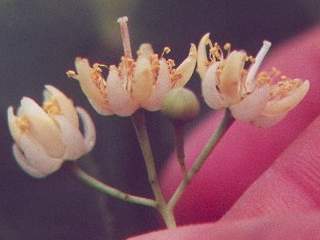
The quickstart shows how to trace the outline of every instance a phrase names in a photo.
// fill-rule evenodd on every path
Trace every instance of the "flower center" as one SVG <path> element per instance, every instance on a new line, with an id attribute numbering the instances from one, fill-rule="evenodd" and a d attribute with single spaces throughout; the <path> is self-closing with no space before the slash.
<path id="1" fill-rule="evenodd" d="M 151 70 L 154 77 L 154 80 L 156 81 L 157 78 L 159 73 L 160 66 L 159 59 L 157 54 L 152 54 L 151 57 L 150 62 L 151 60 Z M 154 81 L 154 85 L 155 83 Z"/>
<path id="2" fill-rule="evenodd" d="M 276 83 L 273 87 L 270 94 L 272 99 L 281 99 L 289 95 L 290 92 L 296 89 L 301 86 L 302 82 L 300 79 L 291 79 L 284 76 L 283 76 L 282 80 Z"/>
<path id="3" fill-rule="evenodd" d="M 281 72 L 277 69 L 272 67 L 271 71 L 263 71 L 258 74 L 256 84 L 257 82 L 257 87 L 260 87 L 264 85 L 268 85 L 272 86 L 270 93 L 270 99 L 281 99 L 289 95 L 290 92 L 300 87 L 303 82 L 302 80 L 298 79 L 292 79 L 284 75 L 281 75 Z"/>
<path id="4" fill-rule="evenodd" d="M 132 82 L 134 77 L 135 61 L 131 58 L 127 57 L 123 57 L 122 56 L 121 61 L 118 67 L 120 78 L 125 79 L 124 86 L 125 90 L 129 92 L 131 92 L 132 88 Z"/>
<path id="5" fill-rule="evenodd" d="M 50 99 L 52 100 L 48 100 L 44 102 L 42 108 L 43 106 L 44 111 L 48 113 L 50 115 L 59 115 L 61 114 L 61 110 L 57 100 L 55 99 Z"/>
<path id="6" fill-rule="evenodd" d="M 16 124 L 20 130 L 20 131 L 24 133 L 25 132 L 29 130 L 30 128 L 30 123 L 28 119 L 26 118 L 28 117 L 23 116 L 21 117 L 17 117 L 16 120 Z"/>

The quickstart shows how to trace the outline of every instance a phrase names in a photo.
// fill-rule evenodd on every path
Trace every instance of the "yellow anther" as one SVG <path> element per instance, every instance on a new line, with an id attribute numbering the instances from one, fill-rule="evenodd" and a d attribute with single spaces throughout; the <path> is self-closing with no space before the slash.
<path id="1" fill-rule="evenodd" d="M 261 86 L 268 84 L 268 85 L 272 83 L 272 79 L 270 75 L 267 71 L 263 71 L 259 73 L 257 77 L 256 83 L 258 87 Z"/>
<path id="2" fill-rule="evenodd" d="M 94 63 L 93 66 L 94 71 L 101 73 L 102 73 L 102 69 L 101 68 L 102 64 L 96 63 Z"/>
<path id="3" fill-rule="evenodd" d="M 225 43 L 224 46 L 224 50 L 230 50 L 231 48 L 231 44 L 229 43 Z"/>
<path id="4" fill-rule="evenodd" d="M 22 116 L 23 117 L 18 117 L 16 120 L 16 124 L 21 131 L 24 132 L 28 131 L 30 128 L 30 123 L 28 119 L 26 117 Z"/>
<path id="5" fill-rule="evenodd" d="M 102 69 L 101 68 L 109 69 L 109 66 L 105 64 L 98 63 L 94 63 L 96 64 L 93 64 L 93 68 L 98 70 L 102 72 Z"/>
<path id="6" fill-rule="evenodd" d="M 78 75 L 74 72 L 76 71 L 69 70 L 66 72 L 67 77 L 71 78 L 75 78 L 75 76 Z"/>
<path id="7" fill-rule="evenodd" d="M 57 115 L 61 114 L 61 110 L 59 105 L 56 99 L 51 99 L 53 100 L 49 100 L 44 102 L 42 108 L 43 106 L 44 111 L 45 111 L 50 115 Z"/>
<path id="8" fill-rule="evenodd" d="M 166 46 L 166 48 L 165 46 L 162 52 L 161 57 L 162 59 L 165 54 L 169 54 L 171 51 L 170 47 Z"/>
<path id="9" fill-rule="evenodd" d="M 231 51 L 231 43 L 225 43 L 224 46 L 224 50 L 227 51 L 227 55 L 229 55 Z"/>

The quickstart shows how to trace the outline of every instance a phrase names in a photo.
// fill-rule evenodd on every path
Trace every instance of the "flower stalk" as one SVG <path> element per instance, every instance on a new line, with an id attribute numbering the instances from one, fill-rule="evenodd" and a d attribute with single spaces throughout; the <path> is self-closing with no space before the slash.
<path id="1" fill-rule="evenodd" d="M 185 158 L 184 139 L 184 124 L 182 123 L 174 123 L 175 139 L 176 156 L 182 172 L 184 174 L 182 175 L 186 174 Z"/>
<path id="2" fill-rule="evenodd" d="M 137 137 L 144 159 L 150 185 L 154 195 L 155 199 L 158 204 L 158 210 L 163 218 L 168 228 L 172 228 L 176 226 L 174 218 L 173 213 L 168 207 L 161 190 L 156 170 L 154 158 L 152 152 L 145 122 L 145 117 L 143 111 L 137 111 L 131 118 L 132 122 L 134 126 Z"/>
<path id="3" fill-rule="evenodd" d="M 168 207 L 173 210 L 183 193 L 186 188 L 191 181 L 193 177 L 201 168 L 212 151 L 219 142 L 230 127 L 234 121 L 234 119 L 231 114 L 231 112 L 227 109 L 226 108 L 224 116 L 219 126 L 215 131 L 196 159 L 194 163 L 181 182 L 172 196 L 168 203 Z"/>
<path id="4" fill-rule="evenodd" d="M 127 202 L 136 204 L 150 207 L 155 208 L 157 207 L 157 203 L 154 200 L 129 194 L 121 191 L 102 182 L 91 176 L 84 171 L 75 163 L 71 164 L 69 165 L 71 165 L 71 169 L 74 175 L 82 182 L 88 186 L 93 188 L 98 191 L 107 195 L 121 200 Z"/>

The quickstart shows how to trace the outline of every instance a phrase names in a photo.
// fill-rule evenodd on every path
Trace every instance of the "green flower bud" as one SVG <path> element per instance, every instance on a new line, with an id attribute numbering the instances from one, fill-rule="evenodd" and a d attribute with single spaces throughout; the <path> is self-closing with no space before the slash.
<path id="1" fill-rule="evenodd" d="M 200 108 L 199 102 L 197 98 L 193 92 L 185 88 L 176 88 L 171 90 L 170 90 L 166 96 L 162 104 L 162 108 L 161 111 L 172 120 L 177 121 L 186 121 L 190 120 L 194 118 L 198 115 Z"/>

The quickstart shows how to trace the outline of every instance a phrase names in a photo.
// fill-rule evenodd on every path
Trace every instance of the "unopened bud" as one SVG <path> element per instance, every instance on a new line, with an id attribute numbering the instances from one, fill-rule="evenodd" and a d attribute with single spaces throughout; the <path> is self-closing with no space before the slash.
<path id="1" fill-rule="evenodd" d="M 192 119 L 198 115 L 200 108 L 199 103 L 197 98 L 193 92 L 185 88 L 176 88 L 174 89 L 169 91 L 163 102 L 161 111 L 172 120 L 185 121 L 191 120 Z"/>

